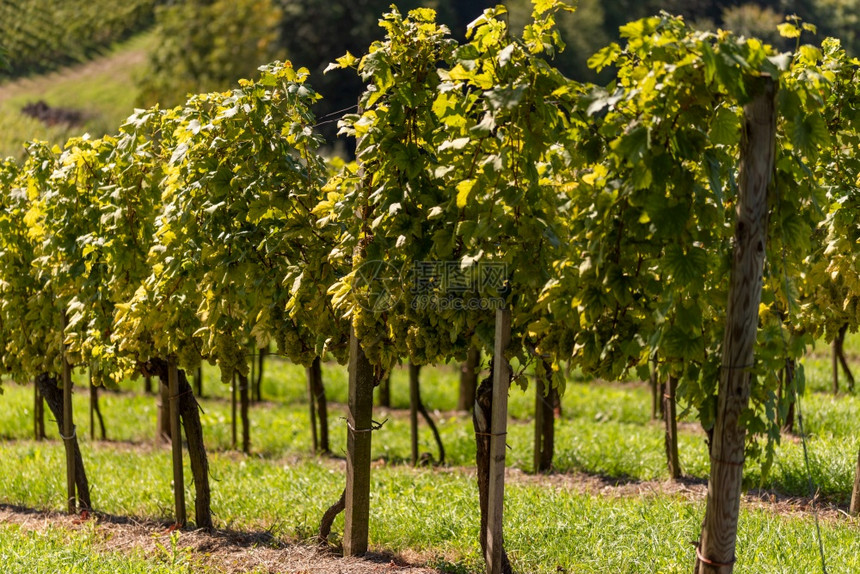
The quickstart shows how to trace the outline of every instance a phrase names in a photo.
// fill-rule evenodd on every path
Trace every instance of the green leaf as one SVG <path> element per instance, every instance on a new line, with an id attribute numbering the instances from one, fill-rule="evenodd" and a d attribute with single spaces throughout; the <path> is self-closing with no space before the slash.
<path id="1" fill-rule="evenodd" d="M 486 92 L 486 96 L 491 108 L 495 110 L 504 109 L 511 109 L 518 106 L 526 90 L 526 85 L 521 84 L 511 87 L 500 87 Z"/>
<path id="2" fill-rule="evenodd" d="M 740 121 L 738 115 L 733 109 L 725 107 L 721 107 L 715 113 L 712 120 L 709 133 L 709 138 L 711 142 L 717 145 L 734 145 L 739 142 L 740 134 Z"/>

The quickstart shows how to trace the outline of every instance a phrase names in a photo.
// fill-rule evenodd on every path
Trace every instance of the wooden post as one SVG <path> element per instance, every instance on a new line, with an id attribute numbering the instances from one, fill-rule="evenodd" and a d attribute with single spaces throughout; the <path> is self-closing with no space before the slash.
<path id="1" fill-rule="evenodd" d="M 507 408 L 510 379 L 510 369 L 504 353 L 510 342 L 511 330 L 511 319 L 510 310 L 506 308 L 496 311 L 494 350 L 493 395 L 490 446 L 490 478 L 489 487 L 486 561 L 488 574 L 501 574 L 503 570 L 503 508 L 506 448 Z"/>
<path id="2" fill-rule="evenodd" d="M 236 449 L 238 444 L 237 437 L 237 389 L 236 387 L 237 379 L 235 371 L 232 378 L 231 389 L 231 448 Z"/>
<path id="3" fill-rule="evenodd" d="M 186 517 L 182 448 L 182 437 L 180 427 L 179 392 L 178 369 L 174 357 L 168 360 L 168 388 L 170 403 L 170 424 L 172 441 L 172 451 L 174 486 L 176 524 L 181 527 L 185 525 Z"/>
<path id="4" fill-rule="evenodd" d="M 313 365 L 306 368 L 306 375 L 308 388 L 309 408 L 313 452 L 318 453 L 318 440 L 316 416 L 314 388 L 315 388 L 314 379 L 315 373 L 314 372 Z"/>
<path id="5" fill-rule="evenodd" d="M 543 405 L 544 397 L 544 383 L 542 377 L 536 377 L 535 386 L 534 435 L 533 472 L 537 473 L 541 471 L 542 452 L 544 417 L 545 410 Z"/>
<path id="6" fill-rule="evenodd" d="M 343 556 L 355 556 L 362 555 L 367 552 L 369 528 L 371 446 L 374 372 L 353 330 L 351 330 L 350 343 L 348 409 L 347 475 L 345 501 L 345 527 L 343 539 Z"/>
<path id="7" fill-rule="evenodd" d="M 850 502 L 849 513 L 854 516 L 858 515 L 860 512 L 860 454 L 858 454 L 857 465 L 856 464 L 855 476 L 851 500 Z"/>
<path id="8" fill-rule="evenodd" d="M 676 377 L 672 375 L 668 375 L 666 379 L 665 388 L 663 396 L 664 406 L 665 445 L 667 457 L 667 466 L 671 479 L 677 479 L 682 475 L 679 457 L 677 434 L 676 393 L 678 381 Z"/>
<path id="9" fill-rule="evenodd" d="M 97 398 L 95 387 L 93 384 L 91 371 L 89 377 L 89 387 L 90 395 L 89 408 L 90 428 L 91 440 L 95 442 L 95 406 Z"/>
<path id="10" fill-rule="evenodd" d="M 77 509 L 76 496 L 76 472 L 74 446 L 75 440 L 75 427 L 73 423 L 71 367 L 64 355 L 62 363 L 63 397 L 63 440 L 65 447 L 67 466 L 67 509 L 69 514 L 75 514 Z"/>
<path id="11" fill-rule="evenodd" d="M 238 374 L 239 384 L 240 406 L 240 415 L 242 426 L 242 452 L 245 454 L 250 454 L 250 420 L 249 416 L 250 396 L 250 386 L 249 379 L 243 375 Z"/>
<path id="12" fill-rule="evenodd" d="M 411 448 L 411 461 L 413 466 L 417 465 L 419 460 L 418 431 L 418 405 L 420 401 L 419 386 L 419 375 L 420 367 L 410 363 L 409 368 L 410 409 L 410 426 Z"/>
<path id="13" fill-rule="evenodd" d="M 700 574 L 730 574 L 734 564 L 746 433 L 740 417 L 749 404 L 750 386 L 750 370 L 753 365 L 765 254 L 768 209 L 767 192 L 774 166 L 776 121 L 775 105 L 776 83 L 768 76 L 761 76 L 750 83 L 752 100 L 745 105 L 740 154 L 737 215 L 722 352 L 716 419 L 710 453 L 711 461 L 705 516 L 696 556 L 695 573 Z"/>
<path id="14" fill-rule="evenodd" d="M 34 382 L 34 432 L 35 440 L 39 441 L 45 439 L 44 410 L 44 400 L 35 381 Z"/>
<path id="15" fill-rule="evenodd" d="M 327 402 L 322 376 L 321 361 L 318 356 L 314 360 L 310 368 L 312 372 L 312 380 L 311 378 L 313 396 L 316 406 L 317 418 L 319 422 L 319 450 L 323 453 L 330 453 L 328 421 Z"/>
<path id="16" fill-rule="evenodd" d="M 659 393 L 658 375 L 656 361 L 649 361 L 650 368 L 649 371 L 649 385 L 651 393 L 651 420 L 656 420 L 658 417 L 658 413 L 662 413 L 662 403 L 659 398 L 660 392 Z"/>
<path id="17" fill-rule="evenodd" d="M 838 394 L 839 390 L 838 351 L 838 337 L 834 337 L 831 347 L 832 385 L 833 394 Z"/>

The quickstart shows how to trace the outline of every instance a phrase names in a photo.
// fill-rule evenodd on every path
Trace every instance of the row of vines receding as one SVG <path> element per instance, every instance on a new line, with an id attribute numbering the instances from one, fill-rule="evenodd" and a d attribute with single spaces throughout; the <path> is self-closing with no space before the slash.
<path id="1" fill-rule="evenodd" d="M 329 68 L 353 69 L 367 86 L 356 111 L 341 118 L 341 131 L 356 139 L 356 163 L 324 158 L 310 106 L 321 97 L 306 82 L 307 70 L 275 62 L 230 92 L 195 95 L 178 108 L 138 110 L 114 136 L 73 138 L 61 149 L 31 143 L 25 162 L 0 162 L 0 363 L 14 380 L 37 380 L 53 411 L 61 405 L 70 367 L 87 369 L 94 385 L 111 387 L 139 374 L 161 377 L 184 424 L 195 477 L 197 525 L 212 526 L 208 474 L 200 416 L 185 372 L 196 372 L 202 360 L 219 366 L 222 380 L 248 386 L 254 351 L 272 346 L 318 378 L 319 360 L 350 362 L 349 441 L 344 551 L 359 554 L 367 548 L 372 390 L 400 362 L 419 366 L 464 360 L 479 348 L 491 356 L 495 376 L 480 385 L 476 403 L 490 422 L 475 420 L 482 513 L 482 542 L 491 572 L 511 570 L 501 549 L 497 445 L 504 465 L 504 429 L 495 423 L 510 382 L 528 383 L 510 364 L 533 365 L 543 385 L 564 393 L 564 368 L 610 380 L 633 376 L 664 386 L 670 402 L 668 440 L 672 442 L 675 402 L 697 414 L 708 436 L 712 466 L 703 532 L 696 550 L 697 572 L 732 571 L 743 465 L 757 462 L 767 470 L 796 397 L 804 388 L 801 356 L 814 341 L 856 331 L 860 317 L 860 227 L 860 65 L 832 38 L 813 46 L 800 40 L 815 29 L 794 19 L 779 27 L 783 36 L 797 39 L 796 50 L 784 54 L 756 39 L 694 30 L 666 13 L 622 26 L 622 44 L 611 44 L 590 58 L 592 68 L 616 70 L 616 79 L 602 86 L 572 82 L 551 65 L 553 53 L 564 49 L 553 23 L 557 11 L 571 9 L 558 0 L 539 0 L 521 38 L 509 33 L 503 6 L 488 10 L 470 25 L 466 43 L 454 40 L 429 9 L 387 13 L 380 22 L 387 34 L 361 57 L 346 54 Z M 82 505 L 91 505 L 79 447 L 66 425 L 64 439 L 77 450 L 77 492 Z M 680 476 L 675 445 L 673 476 Z"/>

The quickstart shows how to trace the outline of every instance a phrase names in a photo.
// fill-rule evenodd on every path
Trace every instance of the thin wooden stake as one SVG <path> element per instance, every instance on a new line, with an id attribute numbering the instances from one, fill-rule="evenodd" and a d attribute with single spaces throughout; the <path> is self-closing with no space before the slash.
<path id="1" fill-rule="evenodd" d="M 33 382 L 34 390 L 34 432 L 35 440 L 40 441 L 45 438 L 44 417 L 44 400 L 35 381 Z"/>
<path id="2" fill-rule="evenodd" d="M 313 365 L 306 368 L 306 373 L 308 389 L 309 407 L 310 421 L 312 441 L 312 449 L 315 454 L 319 451 L 316 415 L 316 404 L 314 391 L 315 385 L 314 377 L 315 375 Z"/>
<path id="3" fill-rule="evenodd" d="M 858 454 L 857 465 L 856 465 L 854 482 L 849 509 L 849 513 L 854 516 L 858 515 L 860 512 L 860 454 Z"/>
<path id="4" fill-rule="evenodd" d="M 418 405 L 420 401 L 419 386 L 419 377 L 420 367 L 410 363 L 409 368 L 410 407 L 411 458 L 412 465 L 416 466 L 419 460 L 418 431 Z"/>
<path id="5" fill-rule="evenodd" d="M 182 447 L 182 438 L 180 425 L 178 370 L 175 359 L 168 359 L 168 388 L 170 404 L 170 423 L 172 442 L 172 451 L 176 523 L 180 528 L 186 524 L 186 515 Z"/>
<path id="6" fill-rule="evenodd" d="M 365 554 L 368 546 L 370 495 L 371 445 L 374 378 L 373 368 L 368 361 L 353 330 L 350 335 L 350 351 L 348 405 L 347 475 L 345 503 L 345 527 L 343 539 L 343 556 L 356 556 Z"/>
<path id="7" fill-rule="evenodd" d="M 832 388 L 833 394 L 838 394 L 839 390 L 838 349 L 838 337 L 833 339 L 831 346 L 831 360 L 832 382 Z"/>
<path id="8" fill-rule="evenodd" d="M 507 422 L 507 407 L 510 382 L 510 369 L 504 353 L 510 342 L 511 330 L 511 315 L 509 309 L 501 309 L 496 311 L 494 350 L 493 394 L 490 444 L 490 477 L 488 499 L 487 548 L 485 557 L 488 574 L 501 574 L 503 570 L 503 514 L 505 467 L 505 445 Z"/>
<path id="9" fill-rule="evenodd" d="M 231 436 L 232 440 L 231 444 L 231 448 L 235 450 L 237 447 L 238 442 L 237 437 L 237 377 L 234 371 L 231 387 Z"/>
<path id="10" fill-rule="evenodd" d="M 95 388 L 92 381 L 92 375 L 90 372 L 89 377 L 90 389 L 89 387 L 90 395 L 89 407 L 90 429 L 91 439 L 94 443 L 95 439 L 95 404 L 97 399 L 96 394 Z"/>
<path id="11" fill-rule="evenodd" d="M 664 402 L 664 410 L 665 444 L 667 459 L 667 468 L 672 479 L 679 479 L 682 473 L 680 463 L 678 447 L 676 400 L 676 393 L 678 382 L 678 378 L 672 375 L 667 375 L 665 386 L 665 390 L 663 398 Z"/>
<path id="12" fill-rule="evenodd" d="M 544 410 L 543 405 L 544 383 L 542 377 L 537 377 L 535 383 L 535 403 L 534 426 L 533 463 L 533 472 L 537 473 L 541 471 L 542 445 L 543 440 Z"/>
<path id="13" fill-rule="evenodd" d="M 76 471 L 74 447 L 75 439 L 75 427 L 73 421 L 72 398 L 72 390 L 71 367 L 64 355 L 62 365 L 63 395 L 63 440 L 65 447 L 67 466 L 67 493 L 68 499 L 67 509 L 69 514 L 75 514 L 77 509 L 76 494 Z"/>
<path id="14" fill-rule="evenodd" d="M 245 454 L 250 454 L 250 421 L 249 414 L 250 392 L 250 386 L 248 378 L 240 374 L 238 377 L 239 381 L 240 411 L 242 426 L 242 452 Z"/>

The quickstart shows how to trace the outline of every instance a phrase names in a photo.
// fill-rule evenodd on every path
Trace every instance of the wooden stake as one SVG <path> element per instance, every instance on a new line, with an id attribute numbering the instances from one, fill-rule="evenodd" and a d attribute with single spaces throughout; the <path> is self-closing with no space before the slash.
<path id="1" fill-rule="evenodd" d="M 536 377 L 535 386 L 534 432 L 533 461 L 533 473 L 541 472 L 542 446 L 543 439 L 544 413 L 543 403 L 544 399 L 544 383 L 542 377 Z"/>
<path id="2" fill-rule="evenodd" d="M 314 380 L 315 375 L 313 365 L 306 368 L 306 373 L 308 390 L 310 422 L 312 439 L 312 448 L 314 453 L 318 453 L 318 439 L 315 403 L 316 403 L 314 391 L 315 387 Z"/>
<path id="3" fill-rule="evenodd" d="M 418 433 L 418 405 L 420 401 L 419 386 L 419 377 L 420 367 L 410 363 L 409 368 L 410 407 L 411 458 L 412 465 L 416 466 L 419 460 Z"/>
<path id="4" fill-rule="evenodd" d="M 838 349 L 838 337 L 835 337 L 832 342 L 831 347 L 832 388 L 834 394 L 838 394 L 839 390 Z"/>
<path id="5" fill-rule="evenodd" d="M 182 437 L 180 427 L 179 392 L 178 371 L 175 359 L 168 359 L 168 388 L 170 404 L 170 426 L 171 430 L 175 505 L 176 524 L 181 527 L 185 526 L 186 518 L 182 448 Z"/>
<path id="6" fill-rule="evenodd" d="M 858 515 L 860 512 L 860 455 L 859 453 L 855 472 L 855 476 L 851 500 L 850 502 L 849 513 L 854 516 Z"/>
<path id="7" fill-rule="evenodd" d="M 35 381 L 33 382 L 34 390 L 34 432 L 35 440 L 39 441 L 45 439 L 44 410 L 44 400 Z"/>
<path id="8" fill-rule="evenodd" d="M 721 361 L 720 377 L 717 396 L 717 412 L 710 455 L 711 461 L 705 516 L 696 556 L 695 573 L 700 574 L 728 574 L 733 571 L 742 480 L 746 431 L 740 419 L 749 402 L 750 384 L 758 325 L 767 232 L 768 201 L 767 192 L 774 166 L 776 122 L 775 104 L 776 84 L 770 76 L 763 76 L 751 82 L 752 100 L 744 106 L 738 185 L 737 215 Z"/>
<path id="9" fill-rule="evenodd" d="M 91 441 L 95 442 L 95 404 L 97 399 L 96 392 L 95 388 L 92 381 L 92 375 L 90 372 L 89 377 L 90 389 L 89 387 L 90 394 L 89 409 L 90 427 Z"/>
<path id="10" fill-rule="evenodd" d="M 237 377 L 234 371 L 231 387 L 231 436 L 232 440 L 231 444 L 231 448 L 235 450 L 238 444 L 237 437 Z"/>
<path id="11" fill-rule="evenodd" d="M 63 395 L 63 440 L 65 447 L 67 466 L 67 493 L 68 499 L 67 509 L 69 514 L 75 514 L 77 509 L 76 494 L 76 471 L 74 447 L 75 439 L 75 427 L 73 423 L 71 367 L 64 355 L 62 365 Z"/>
<path id="12" fill-rule="evenodd" d="M 250 386 L 248 378 L 240 374 L 238 377 L 239 381 L 240 409 L 240 414 L 242 425 L 242 452 L 245 454 L 250 454 L 250 420 L 249 416 L 250 396 Z"/>
<path id="13" fill-rule="evenodd" d="M 678 381 L 676 377 L 672 375 L 668 375 L 666 379 L 665 389 L 663 397 L 664 406 L 665 445 L 667 457 L 667 468 L 672 479 L 676 479 L 680 478 L 682 473 L 680 464 L 678 448 L 676 402 L 676 393 Z"/>
<path id="14" fill-rule="evenodd" d="M 490 482 L 489 487 L 486 561 L 488 574 L 501 574 L 503 570 L 503 508 L 506 448 L 507 408 L 510 379 L 510 369 L 504 353 L 510 342 L 511 330 L 511 317 L 509 309 L 496 310 L 494 352 L 493 395 L 490 446 Z"/>
<path id="15" fill-rule="evenodd" d="M 369 527 L 371 446 L 374 372 L 353 330 L 350 335 L 350 351 L 348 405 L 347 477 L 345 503 L 345 527 L 343 539 L 343 556 L 355 556 L 362 555 L 367 552 Z"/>

